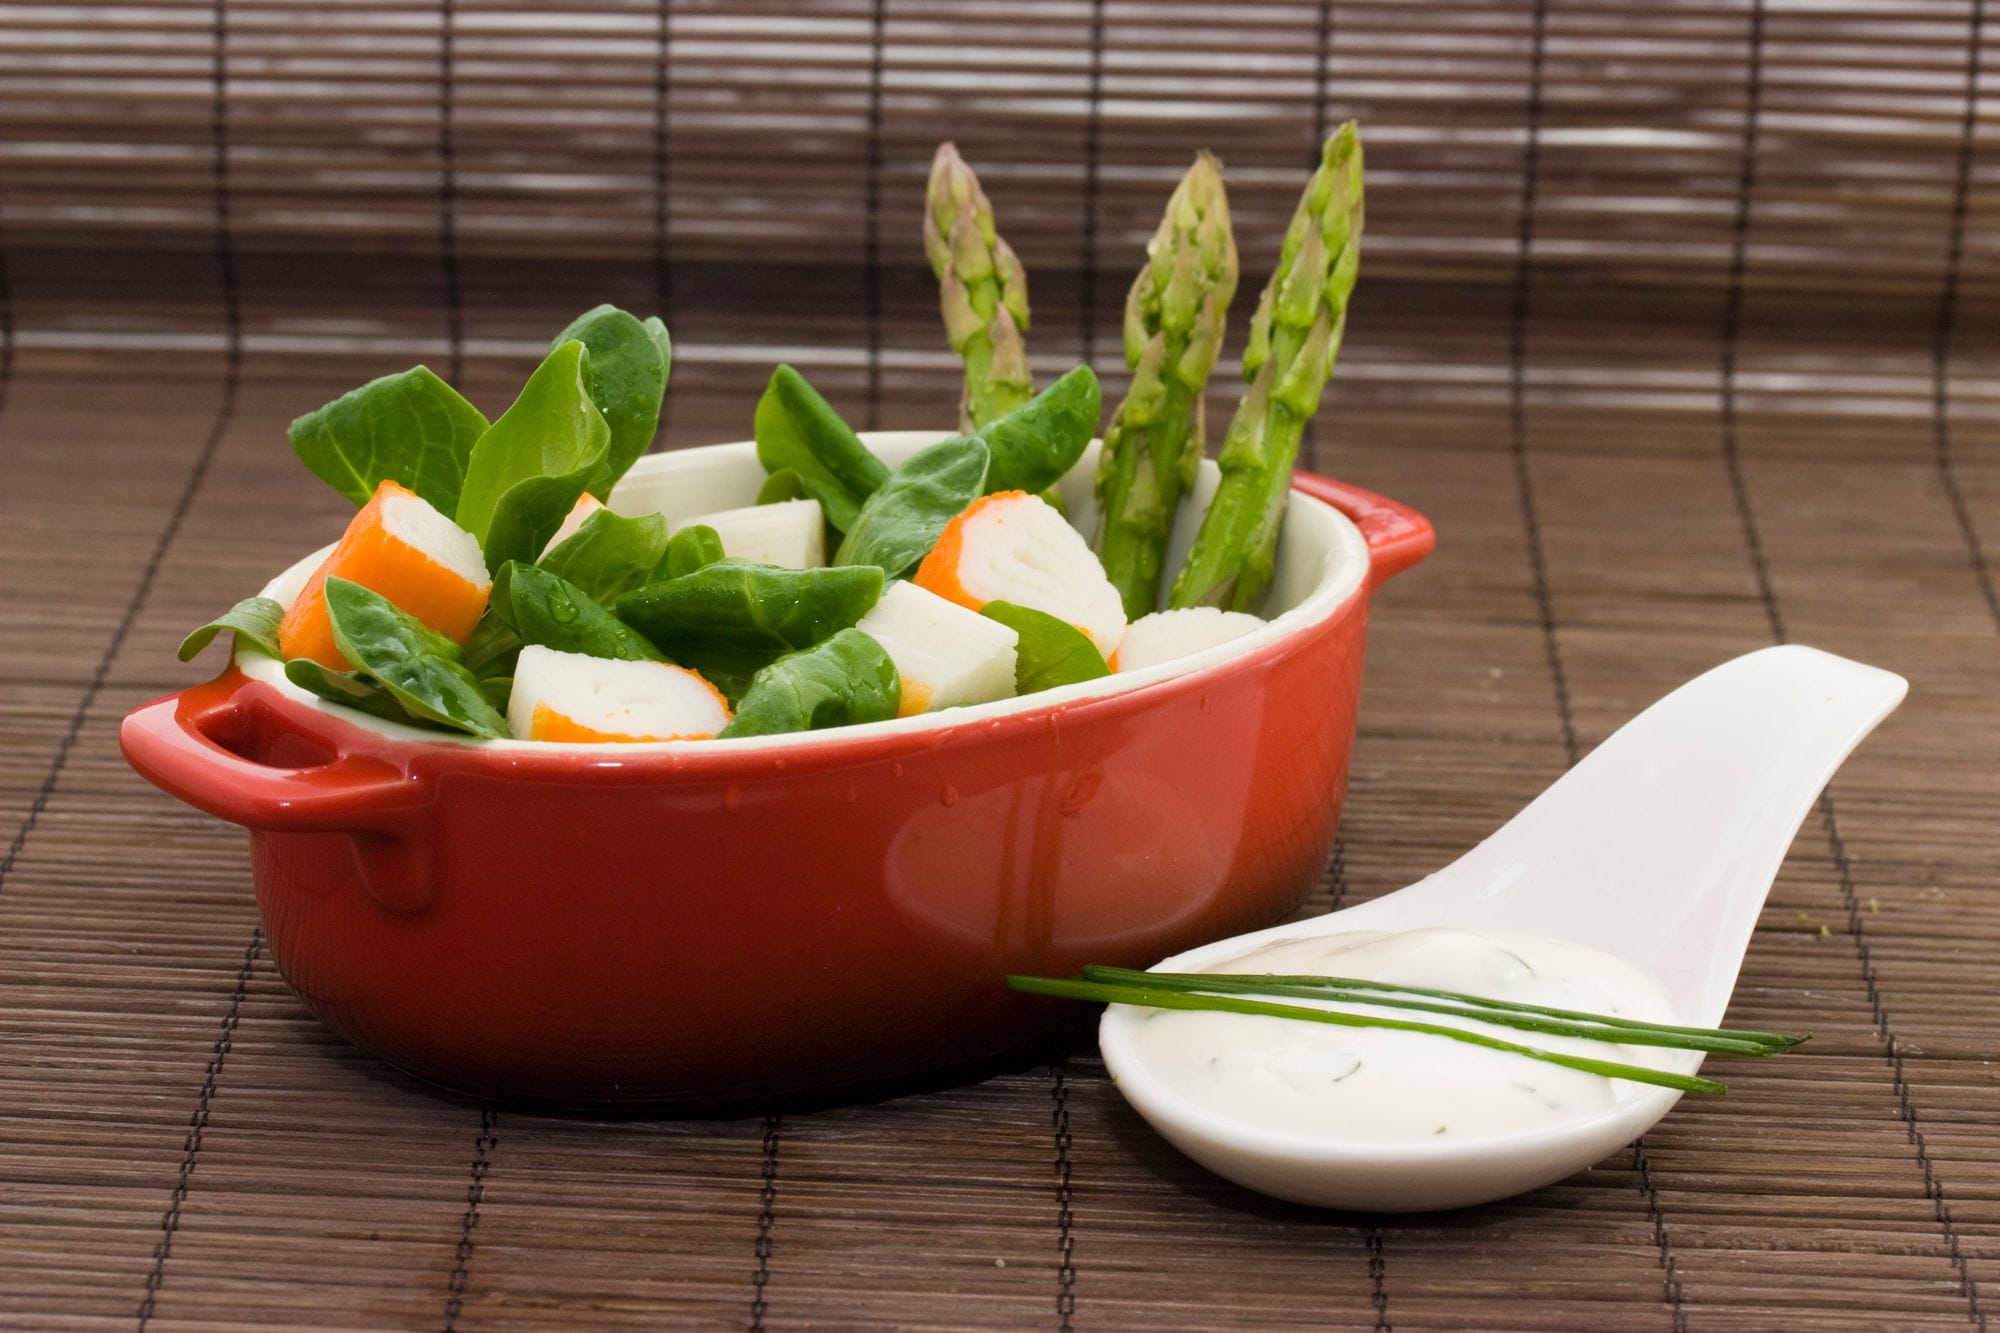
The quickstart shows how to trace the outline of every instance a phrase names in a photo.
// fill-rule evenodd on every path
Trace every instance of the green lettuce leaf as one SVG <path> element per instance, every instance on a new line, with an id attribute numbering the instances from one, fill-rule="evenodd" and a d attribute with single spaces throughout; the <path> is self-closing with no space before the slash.
<path id="1" fill-rule="evenodd" d="M 185 662 L 193 659 L 224 629 L 230 630 L 273 658 L 283 658 L 278 643 L 278 630 L 286 609 L 273 599 L 258 596 L 241 600 L 226 612 L 187 635 L 178 649 L 179 660 Z"/>
<path id="2" fill-rule="evenodd" d="M 493 599 L 489 598 L 488 608 L 460 650 L 462 664 L 483 680 L 495 675 L 510 675 L 523 640 L 514 627 L 498 614 Z M 495 592 L 497 596 L 498 580 L 496 576 Z"/>
<path id="3" fill-rule="evenodd" d="M 493 706 L 504 715 L 511 700 L 513 679 L 511 675 L 483 676 L 479 678 L 479 685 L 482 693 Z"/>
<path id="4" fill-rule="evenodd" d="M 1004 601 L 991 601 L 982 608 L 982 614 L 1015 630 L 1019 636 L 1016 648 L 1016 692 L 1023 695 L 1058 686 L 1109 676 L 1109 666 L 1089 638 L 1074 626 L 1044 612 Z"/>
<path id="5" fill-rule="evenodd" d="M 1098 380 L 1088 365 L 1072 369 L 1021 407 L 974 432 L 991 450 L 991 462 L 984 485 L 989 493 L 1017 490 L 1035 494 L 1047 491 L 1072 468 L 1096 432 L 1101 413 L 1101 392 Z"/>
<path id="6" fill-rule="evenodd" d="M 523 642 L 594 657 L 618 660 L 661 660 L 661 653 L 636 631 L 610 613 L 578 587 L 544 568 L 510 562 L 494 580 L 493 603 L 496 615 L 511 626 Z"/>
<path id="7" fill-rule="evenodd" d="M 539 558 L 537 565 L 569 581 L 601 604 L 650 581 L 669 544 L 664 518 L 657 514 L 631 518 L 602 509 L 592 512 L 576 532 Z"/>
<path id="8" fill-rule="evenodd" d="M 929 553 L 950 521 L 984 492 L 990 457 L 986 444 L 977 438 L 954 438 L 926 448 L 899 466 L 866 501 L 833 558 L 834 566 L 876 565 L 890 578 L 904 577 Z"/>
<path id="9" fill-rule="evenodd" d="M 583 378 L 590 397 L 607 423 L 609 437 L 605 455 L 585 488 L 600 499 L 607 499 L 612 486 L 650 446 L 656 434 L 668 377 L 669 346 L 665 343 L 665 328 L 655 319 L 651 325 L 608 303 L 584 313 L 551 342 L 551 351 L 570 340 L 581 341 L 588 350 Z"/>
<path id="10" fill-rule="evenodd" d="M 758 457 L 769 473 L 795 472 L 803 494 L 819 501 L 829 523 L 844 533 L 851 528 L 865 500 L 889 477 L 889 470 L 863 443 L 819 393 L 792 366 L 779 365 L 755 410 L 754 429 Z"/>
<path id="11" fill-rule="evenodd" d="M 754 504 L 761 505 L 781 503 L 804 498 L 811 498 L 799 473 L 789 468 L 784 468 L 770 473 L 760 487 Z"/>
<path id="12" fill-rule="evenodd" d="M 457 646 L 375 592 L 347 580 L 329 577 L 324 586 L 334 642 L 345 659 L 372 679 L 413 717 L 480 737 L 495 738 L 508 734 L 504 719 L 485 698 L 477 679 L 462 664 Z"/>
<path id="13" fill-rule="evenodd" d="M 897 670 L 881 645 L 866 633 L 852 628 L 841 630 L 811 648 L 785 655 L 758 671 L 743 694 L 730 724 L 718 735 L 723 738 L 777 734 L 878 721 L 896 717 L 902 690 Z"/>
<path id="14" fill-rule="evenodd" d="M 357 505 L 367 502 L 383 479 L 397 481 L 449 516 L 457 510 L 469 457 L 489 425 L 483 415 L 433 372 L 421 365 L 406 371 L 378 378 L 293 421 L 288 432 L 293 449 L 308 469 Z"/>
<path id="15" fill-rule="evenodd" d="M 616 614 L 678 663 L 699 671 L 732 699 L 739 695 L 756 672 L 781 655 L 809 647 L 856 622 L 877 602 L 884 582 L 880 570 L 872 567 L 792 569 L 724 559 L 624 595 L 615 605 Z"/>
<path id="16" fill-rule="evenodd" d="M 670 376 L 672 365 L 672 347 L 670 335 L 662 319 L 657 316 L 651 316 L 642 321 L 643 326 L 661 354 L 663 370 L 663 374 Z"/>
<path id="17" fill-rule="evenodd" d="M 411 716 L 389 693 L 369 678 L 360 674 L 332 670 L 311 659 L 301 658 L 285 662 L 285 675 L 295 684 L 320 697 L 383 719 L 414 725 L 426 725 L 425 721 Z"/>
<path id="18" fill-rule="evenodd" d="M 725 553 L 719 534 L 706 524 L 693 524 L 674 533 L 668 542 L 666 552 L 656 571 L 655 580 L 677 578 L 724 559 Z"/>
<path id="19" fill-rule="evenodd" d="M 486 430 L 472 449 L 456 514 L 456 522 L 479 539 L 490 571 L 496 571 L 509 560 L 532 561 L 555 533 L 605 456 L 610 436 L 609 425 L 587 392 L 584 375 L 589 356 L 582 341 L 568 340 L 547 355 L 506 412 Z"/>

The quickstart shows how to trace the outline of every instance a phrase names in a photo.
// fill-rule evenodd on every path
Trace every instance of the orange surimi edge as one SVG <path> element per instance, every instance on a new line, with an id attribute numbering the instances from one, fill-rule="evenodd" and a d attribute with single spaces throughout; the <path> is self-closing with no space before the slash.
<path id="1" fill-rule="evenodd" d="M 411 514 L 412 520 L 429 528 L 441 524 L 456 532 L 450 521 L 414 493 L 394 481 L 384 480 L 369 501 L 358 511 L 334 549 L 299 592 L 280 624 L 278 642 L 285 659 L 306 658 L 340 671 L 351 667 L 335 645 L 323 587 L 330 576 L 345 579 L 372 590 L 436 631 L 461 644 L 471 634 L 486 606 L 491 585 L 481 566 L 477 580 L 401 536 L 390 506 L 419 505 L 425 513 Z"/>
<path id="2" fill-rule="evenodd" d="M 904 677 L 901 681 L 901 697 L 898 710 L 898 717 L 909 717 L 926 712 L 935 693 L 930 686 Z"/>
<path id="3" fill-rule="evenodd" d="M 1025 491 L 1016 490 L 994 493 L 977 499 L 948 522 L 935 546 L 920 564 L 912 581 L 932 593 L 975 611 L 981 610 L 988 599 L 978 598 L 964 587 L 959 572 L 962 558 L 965 527 L 969 520 L 996 502 L 1010 502 L 1028 498 Z"/>

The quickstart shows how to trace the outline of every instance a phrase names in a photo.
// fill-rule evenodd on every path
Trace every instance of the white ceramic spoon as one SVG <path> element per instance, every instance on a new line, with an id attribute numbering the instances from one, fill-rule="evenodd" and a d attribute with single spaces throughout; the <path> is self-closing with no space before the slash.
<path id="1" fill-rule="evenodd" d="M 1897 675 L 1802 646 L 1766 648 L 1727 662 L 1674 691 L 1621 728 L 1495 834 L 1442 870 L 1404 889 L 1347 910 L 1209 944 L 1161 962 L 1155 971 L 1193 971 L 1261 944 L 1357 930 L 1400 931 L 1428 927 L 1491 929 L 1574 941 L 1635 961 L 1663 980 L 1683 1024 L 1719 1025 L 1762 905 L 1791 841 L 1820 791 L 1849 753 L 1903 699 L 1908 683 Z M 1134 1036 L 1147 1011 L 1113 1004 L 1099 1027 L 1102 1053 L 1122 1095 L 1169 1141 L 1207 1168 L 1250 1188 L 1296 1202 L 1367 1210 L 1410 1211 L 1467 1206 L 1532 1190 L 1590 1166 L 1651 1128 L 1680 1097 L 1676 1090 L 1648 1087 L 1598 1114 L 1524 1132 L 1444 1142 L 1350 1142 L 1263 1129 L 1190 1104 L 1139 1061 Z"/>

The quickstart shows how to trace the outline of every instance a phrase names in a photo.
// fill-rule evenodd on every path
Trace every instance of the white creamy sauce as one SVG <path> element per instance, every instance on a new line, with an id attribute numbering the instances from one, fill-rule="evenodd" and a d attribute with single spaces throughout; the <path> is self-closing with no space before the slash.
<path id="1" fill-rule="evenodd" d="M 1593 1114 L 1653 1089 L 1435 1035 L 1228 1013 L 1154 1010 L 1136 1026 L 1136 1053 L 1149 1070 L 1183 1097 L 1211 1111 L 1258 1127 L 1343 1141 L 1400 1142 L 1475 1138 L 1539 1128 Z M 1646 1021 L 1675 1023 L 1671 1000 L 1658 980 L 1631 962 L 1579 945 L 1533 936 L 1428 928 L 1401 933 L 1353 932 L 1269 944 L 1206 967 L 1209 972 L 1330 975 L 1399 983 Z M 1694 1063 L 1686 1052 L 1549 1035 L 1417 1011 L 1259 996 L 1276 1003 L 1335 1008 L 1462 1027 L 1538 1048 L 1632 1064 L 1686 1070 Z"/>

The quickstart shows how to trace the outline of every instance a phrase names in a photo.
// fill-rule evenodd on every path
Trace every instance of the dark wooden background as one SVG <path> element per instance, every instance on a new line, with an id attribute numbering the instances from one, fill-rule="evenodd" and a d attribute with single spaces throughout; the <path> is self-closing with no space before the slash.
<path id="1" fill-rule="evenodd" d="M 779 1327 L 1984 1328 L 2000 1301 L 2000 767 L 2000 379 L 2000 161 L 1984 0 L 1175 4 L 1162 0 L 495 3 L 479 0 L 162 1 L 105 6 L 0 3 L 0 1173 L 0 1324 L 15 1328 Z M 1439 553 L 1380 598 L 1348 811 L 1313 911 L 1389 891 L 1457 856 L 1634 711 L 1709 664 L 1776 639 L 1812 643 L 1908 674 L 1911 699 L 1843 771 L 1786 863 L 1747 960 L 1732 1020 L 1817 1034 L 1803 1054 L 1731 1072 L 1731 1098 L 1682 1106 L 1637 1148 L 1528 1198 L 1453 1215 L 1371 1219 L 1282 1207 L 1216 1181 L 1166 1148 L 1123 1106 L 1086 1043 L 911 1095 L 766 1118 L 598 1121 L 475 1105 L 414 1086 L 307 1019 L 262 953 L 240 835 L 151 791 L 118 760 L 115 723 L 130 706 L 214 669 L 172 660 L 179 635 L 339 528 L 341 506 L 289 458 L 283 423 L 363 378 L 425 359 L 497 411 L 554 328 L 599 299 L 665 314 L 678 344 L 665 446 L 741 438 L 770 364 L 792 359 L 865 425 L 936 425 L 956 394 L 915 232 L 933 142 L 959 139 L 1032 273 L 1038 370 L 1089 357 L 1117 385 L 1117 304 L 1170 182 L 1199 145 L 1227 162 L 1250 299 L 1321 132 L 1351 114 L 1367 128 L 1371 231 L 1348 347 L 1309 449 L 1311 465 L 1415 503 L 1438 522 Z"/>

